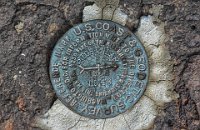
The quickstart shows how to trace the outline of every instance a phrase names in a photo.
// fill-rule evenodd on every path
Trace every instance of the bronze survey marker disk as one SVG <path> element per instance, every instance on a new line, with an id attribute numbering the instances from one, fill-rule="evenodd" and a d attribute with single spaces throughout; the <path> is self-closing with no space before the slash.
<path id="1" fill-rule="evenodd" d="M 132 107 L 139 99 L 142 95 L 146 87 L 148 80 L 148 62 L 147 55 L 142 45 L 135 35 L 125 27 L 112 21 L 102 20 L 93 20 L 78 25 L 70 29 L 57 43 L 53 51 L 50 63 L 50 73 L 51 81 L 58 97 L 69 109 L 83 116 L 91 118 L 109 118 L 114 117 L 124 112 Z"/>

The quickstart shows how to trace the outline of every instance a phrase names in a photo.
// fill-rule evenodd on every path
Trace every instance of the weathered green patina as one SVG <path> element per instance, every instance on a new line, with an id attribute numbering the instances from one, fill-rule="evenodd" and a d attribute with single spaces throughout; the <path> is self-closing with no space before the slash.
<path id="1" fill-rule="evenodd" d="M 131 108 L 139 99 L 142 95 L 147 85 L 148 79 L 148 59 L 144 48 L 135 35 L 125 27 L 112 21 L 102 20 L 92 20 L 75 26 L 68 31 L 64 35 L 57 43 L 53 51 L 50 64 L 50 73 L 51 81 L 58 97 L 65 105 L 73 111 L 83 116 L 96 119 L 99 118 L 110 118 L 122 113 Z"/>

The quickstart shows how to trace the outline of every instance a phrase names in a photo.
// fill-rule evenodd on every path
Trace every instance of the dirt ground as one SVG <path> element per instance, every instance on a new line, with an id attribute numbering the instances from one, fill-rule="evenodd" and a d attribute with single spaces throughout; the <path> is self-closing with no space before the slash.
<path id="1" fill-rule="evenodd" d="M 35 116 L 43 114 L 52 106 L 53 102 L 57 99 L 50 83 L 48 69 L 51 52 L 57 40 L 70 28 L 74 25 L 82 22 L 82 11 L 85 6 L 93 3 L 82 0 L 4 0 L 0 0 L 0 130 L 40 130 L 33 126 Z M 200 123 L 199 119 L 200 115 L 200 0 L 126 0 L 120 1 L 120 5 L 124 12 L 128 14 L 131 22 L 127 22 L 127 26 L 133 31 L 138 27 L 138 21 L 142 15 L 152 15 L 149 9 L 154 5 L 163 5 L 162 12 L 157 16 L 160 20 L 166 23 L 165 30 L 169 37 L 169 41 L 165 43 L 169 48 L 170 54 L 174 63 L 174 73 L 175 77 L 174 84 L 175 90 L 180 96 L 178 100 L 165 104 L 164 113 L 156 118 L 154 125 L 155 130 L 200 130 Z M 131 9 L 135 13 L 130 13 Z"/>

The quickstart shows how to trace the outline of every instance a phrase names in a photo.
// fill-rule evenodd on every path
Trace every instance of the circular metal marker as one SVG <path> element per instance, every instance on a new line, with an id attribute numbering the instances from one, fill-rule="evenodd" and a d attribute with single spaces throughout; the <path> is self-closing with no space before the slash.
<path id="1" fill-rule="evenodd" d="M 50 63 L 50 75 L 51 81 L 58 97 L 67 107 L 76 113 L 86 117 L 98 119 L 99 118 L 109 118 L 114 117 L 124 112 L 132 107 L 139 99 L 142 95 L 146 87 L 148 80 L 148 62 L 147 55 L 142 45 L 135 35 L 125 27 L 114 22 L 105 20 L 92 20 L 75 26 L 68 31 L 64 35 L 57 43 L 53 51 Z"/>

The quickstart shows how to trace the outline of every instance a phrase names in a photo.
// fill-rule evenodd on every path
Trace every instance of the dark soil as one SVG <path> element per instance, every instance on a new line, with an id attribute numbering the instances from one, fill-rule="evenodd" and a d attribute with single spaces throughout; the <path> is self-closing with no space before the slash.
<path id="1" fill-rule="evenodd" d="M 0 130 L 17 130 L 40 129 L 32 127 L 34 117 L 45 113 L 52 105 L 56 98 L 49 79 L 48 69 L 51 52 L 57 40 L 70 28 L 75 24 L 82 22 L 82 11 L 85 6 L 93 3 L 77 0 L 0 0 Z M 125 0 L 120 2 L 120 4 L 126 13 L 129 14 L 129 21 L 126 25 L 133 31 L 138 27 L 138 21 L 142 15 L 149 15 L 149 9 L 153 4 L 157 5 L 161 3 L 164 7 L 161 14 L 159 15 L 159 19 L 166 22 L 165 30 L 170 38 L 166 44 L 169 48 L 170 53 L 174 62 L 174 69 L 175 79 L 174 84 L 175 90 L 181 97 L 177 100 L 166 104 L 164 110 L 165 113 L 156 118 L 154 126 L 156 130 L 170 129 L 178 130 L 182 129 L 195 130 L 200 130 L 200 124 L 199 120 L 200 112 L 200 0 L 140 0 Z M 130 15 L 130 11 L 134 11 L 135 12 Z M 122 6 L 126 3 L 126 8 Z"/>

